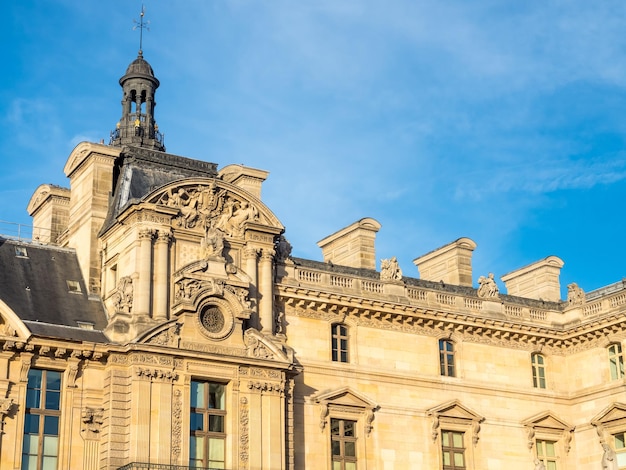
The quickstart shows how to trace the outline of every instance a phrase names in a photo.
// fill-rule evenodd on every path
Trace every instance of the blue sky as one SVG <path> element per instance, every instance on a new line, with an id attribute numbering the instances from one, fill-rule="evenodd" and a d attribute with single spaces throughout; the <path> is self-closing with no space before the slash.
<path id="1" fill-rule="evenodd" d="M 493 271 L 497 277 L 552 254 L 563 259 L 562 290 L 572 281 L 589 291 L 626 278 L 626 253 L 622 218 L 626 181 L 626 8 L 622 2 L 551 1 L 329 0 L 145 0 L 150 30 L 144 34 L 143 52 L 162 84 L 157 93 L 156 117 L 169 152 L 226 165 L 235 162 L 270 171 L 262 197 L 286 227 L 296 256 L 321 260 L 318 240 L 361 218 L 373 217 L 383 224 L 377 238 L 377 259 L 397 256 L 405 276 L 419 277 L 413 259 L 461 237 L 471 237 L 478 245 L 473 258 L 474 279 Z M 141 8 L 141 1 L 21 0 L 5 3 L 0 23 L 3 71 L 0 75 L 0 220 L 30 224 L 25 208 L 35 188 L 42 183 L 69 185 L 61 169 L 77 142 L 106 140 L 121 114 L 119 79 L 138 52 L 138 32 L 131 30 Z"/>

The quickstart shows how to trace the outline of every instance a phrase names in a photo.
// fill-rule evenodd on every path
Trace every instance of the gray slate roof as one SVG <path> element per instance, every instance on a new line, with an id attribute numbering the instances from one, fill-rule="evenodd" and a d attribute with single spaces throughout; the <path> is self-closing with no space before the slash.
<path id="1" fill-rule="evenodd" d="M 106 336 L 100 331 L 106 327 L 107 321 L 104 307 L 99 297 L 88 295 L 75 251 L 70 249 L 24 242 L 0 237 L 0 299 L 7 304 L 34 334 L 84 341 L 108 342 Z M 80 328 L 80 323 L 93 325 L 94 330 Z M 68 281 L 78 282 L 79 289 L 68 285 Z"/>
<path id="2" fill-rule="evenodd" d="M 175 181 L 194 177 L 217 178 L 217 164 L 198 160 L 149 149 L 126 146 L 115 164 L 114 173 L 115 177 L 114 186 L 114 192 L 107 216 L 100 233 L 104 233 L 114 224 L 117 217 L 129 206 L 140 201 L 146 196 L 158 188 Z"/>

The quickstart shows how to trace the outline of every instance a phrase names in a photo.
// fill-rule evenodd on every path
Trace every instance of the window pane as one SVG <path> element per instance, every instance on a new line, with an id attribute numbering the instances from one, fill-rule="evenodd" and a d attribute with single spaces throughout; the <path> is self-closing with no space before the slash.
<path id="1" fill-rule="evenodd" d="M 463 446 L 463 435 L 460 433 L 453 433 L 453 446 L 457 448 L 462 448 Z"/>
<path id="2" fill-rule="evenodd" d="M 59 417 L 57 416 L 44 416 L 44 434 L 49 435 L 58 435 Z"/>
<path id="3" fill-rule="evenodd" d="M 224 417 L 220 415 L 210 415 L 209 418 L 209 431 L 212 432 L 224 432 Z"/>
<path id="4" fill-rule="evenodd" d="M 345 442 L 345 456 L 351 457 L 355 457 L 356 453 L 355 442 L 351 442 L 347 441 L 349 442 Z"/>
<path id="5" fill-rule="evenodd" d="M 61 373 L 56 371 L 46 371 L 46 389 L 48 390 L 61 391 Z"/>
<path id="6" fill-rule="evenodd" d="M 25 419 L 24 432 L 27 434 L 39 434 L 39 424 L 40 420 L 39 415 L 28 414 L 25 415 Z"/>
<path id="7" fill-rule="evenodd" d="M 553 442 L 547 441 L 546 444 L 546 455 L 549 457 L 553 457 L 556 455 L 555 452 L 555 443 Z"/>
<path id="8" fill-rule="evenodd" d="M 46 394 L 46 399 L 45 408 L 51 410 L 59 410 L 60 408 L 60 392 L 52 391 L 47 391 Z"/>
<path id="9" fill-rule="evenodd" d="M 56 457 L 58 454 L 58 437 L 54 436 L 45 436 L 43 442 L 43 452 L 45 456 L 52 456 Z"/>
<path id="10" fill-rule="evenodd" d="M 332 455 L 336 455 L 337 456 L 341 455 L 340 448 L 340 442 L 338 441 L 332 441 L 331 444 L 332 451 Z"/>
<path id="11" fill-rule="evenodd" d="M 224 439 L 220 439 L 211 438 L 209 441 L 209 461 L 224 461 L 225 450 L 224 447 Z"/>
<path id="12" fill-rule="evenodd" d="M 36 369 L 30 369 L 28 373 L 28 387 L 31 388 L 41 388 L 42 382 L 42 370 Z"/>
<path id="13" fill-rule="evenodd" d="M 57 458 L 55 457 L 45 457 L 44 455 L 42 463 L 42 470 L 56 470 L 57 468 Z"/>
<path id="14" fill-rule="evenodd" d="M 210 402 L 209 404 L 209 408 L 224 410 L 225 408 L 225 396 L 224 391 L 225 387 L 220 384 L 215 384 L 211 383 L 213 384 L 209 384 L 209 398 Z"/>
<path id="15" fill-rule="evenodd" d="M 464 461 L 463 454 L 461 453 L 455 453 L 454 456 L 454 462 L 455 466 L 460 467 L 464 466 Z"/>
<path id="16" fill-rule="evenodd" d="M 449 453 L 448 452 L 444 452 L 443 455 L 443 459 L 444 465 L 448 466 L 449 465 L 451 464 L 451 458 Z"/>
<path id="17" fill-rule="evenodd" d="M 352 462 L 347 462 L 345 465 L 345 470 L 356 470 L 356 463 Z"/>
<path id="18" fill-rule="evenodd" d="M 548 461 L 550 462 L 547 462 L 547 470 L 557 470 L 557 467 L 556 462 L 552 461 Z"/>
<path id="19" fill-rule="evenodd" d="M 24 437 L 23 450 L 23 454 L 38 454 L 39 439 L 39 435 L 25 435 Z"/>
<path id="20" fill-rule="evenodd" d="M 344 421 L 344 436 L 350 437 L 354 437 L 355 435 L 355 422 L 351 421 Z"/>
<path id="21" fill-rule="evenodd" d="M 626 466 L 626 453 L 618 453 L 617 456 L 617 462 L 619 467 L 621 468 Z"/>
<path id="22" fill-rule="evenodd" d="M 346 351 L 342 351 L 341 354 L 341 362 L 346 363 L 348 362 L 348 358 L 347 353 Z"/>
<path id="23" fill-rule="evenodd" d="M 198 382 L 192 381 L 191 386 L 191 408 L 206 408 L 204 397 L 204 392 L 206 384 Z"/>
<path id="24" fill-rule="evenodd" d="M 203 430 L 203 414 L 194 412 L 193 411 L 190 415 L 190 430 L 195 431 L 199 431 Z"/>
<path id="25" fill-rule="evenodd" d="M 449 433 L 447 432 L 443 432 L 442 435 L 442 440 L 443 446 L 449 447 L 448 446 L 450 445 L 449 440 Z"/>
<path id="26" fill-rule="evenodd" d="M 333 470 L 341 470 L 341 462 L 335 461 L 333 463 Z"/>
<path id="27" fill-rule="evenodd" d="M 190 436 L 190 460 L 199 460 L 201 461 L 204 457 L 204 437 L 198 437 Z"/>
<path id="28" fill-rule="evenodd" d="M 27 455 L 23 455 L 22 458 L 22 467 L 21 465 L 22 470 L 37 470 L 37 456 Z"/>
<path id="29" fill-rule="evenodd" d="M 339 434 L 339 420 L 335 419 L 331 419 L 331 435 L 336 436 L 340 435 Z"/>
<path id="30" fill-rule="evenodd" d="M 28 388 L 27 392 L 26 401 L 26 408 L 40 408 L 40 394 L 41 394 L 40 390 L 36 390 L 34 389 Z"/>

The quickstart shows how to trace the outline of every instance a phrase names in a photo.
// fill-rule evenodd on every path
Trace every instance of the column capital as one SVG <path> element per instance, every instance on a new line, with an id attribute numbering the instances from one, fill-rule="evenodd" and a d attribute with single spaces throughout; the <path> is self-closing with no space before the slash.
<path id="1" fill-rule="evenodd" d="M 139 239 L 142 240 L 148 239 L 150 240 L 154 237 L 155 233 L 155 229 L 141 229 L 139 232 Z"/>
<path id="2" fill-rule="evenodd" d="M 266 262 L 268 261 L 272 261 L 275 254 L 275 250 L 273 249 L 268 249 L 266 248 L 262 250 L 261 255 L 261 259 Z"/>
<path id="3" fill-rule="evenodd" d="M 168 244 L 172 242 L 173 236 L 172 231 L 168 229 L 166 230 L 158 230 L 157 235 L 157 243 L 164 243 Z"/>

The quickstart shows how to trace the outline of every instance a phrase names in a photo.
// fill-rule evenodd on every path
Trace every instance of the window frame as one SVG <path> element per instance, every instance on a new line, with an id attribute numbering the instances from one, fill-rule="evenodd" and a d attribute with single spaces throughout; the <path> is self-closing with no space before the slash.
<path id="1" fill-rule="evenodd" d="M 617 462 L 619 470 L 626 469 L 626 431 L 619 432 L 611 433 L 612 443 L 612 447 L 616 455 Z M 621 440 L 619 441 L 622 445 L 622 447 L 618 447 L 618 435 L 622 436 Z M 620 466 L 620 461 L 623 461 L 621 465 Z"/>
<path id="2" fill-rule="evenodd" d="M 189 452 L 188 460 L 190 468 L 227 468 L 228 454 L 228 445 L 227 441 L 228 437 L 227 428 L 228 424 L 227 420 L 228 412 L 228 385 L 220 381 L 200 379 L 193 378 L 190 383 L 189 402 L 189 444 L 188 448 Z M 218 408 L 211 406 L 211 388 L 216 386 L 222 389 L 222 408 Z M 193 406 L 194 402 L 193 396 L 194 390 L 194 384 L 200 384 L 206 387 L 202 394 L 205 406 Z M 222 441 L 222 460 L 211 459 L 211 442 Z M 200 459 L 192 453 L 194 438 L 202 438 L 204 442 Z M 202 429 L 193 429 L 194 423 L 198 422 L 193 418 L 194 414 L 201 416 L 202 424 Z M 212 430 L 211 427 L 221 422 L 221 431 Z M 221 418 L 216 420 L 217 417 Z"/>
<path id="3" fill-rule="evenodd" d="M 623 350 L 622 346 L 620 342 L 613 342 L 606 347 L 608 355 L 610 377 L 612 381 L 617 380 L 623 379 L 625 375 L 624 372 L 624 357 Z"/>
<path id="4" fill-rule="evenodd" d="M 559 470 L 559 443 L 558 439 L 543 437 L 535 438 L 535 453 L 536 459 L 542 462 L 546 470 Z M 548 443 L 552 446 L 554 455 L 548 455 L 547 448 Z"/>
<path id="5" fill-rule="evenodd" d="M 532 373 L 533 387 L 537 389 L 547 389 L 546 366 L 546 358 L 543 354 L 539 353 L 532 353 L 531 356 L 531 365 Z"/>
<path id="6" fill-rule="evenodd" d="M 359 441 L 358 424 L 358 420 L 353 418 L 349 418 L 330 417 L 330 426 L 331 468 L 335 470 L 335 463 L 339 463 L 339 470 L 347 470 L 356 469 L 358 464 L 358 447 Z M 352 436 L 345 435 L 346 423 L 351 423 L 353 432 Z M 346 444 L 352 444 L 353 451 L 354 455 L 346 455 Z M 333 422 L 337 422 L 339 425 L 338 429 L 339 433 L 335 435 L 334 430 Z M 339 442 L 339 455 L 334 453 L 335 443 Z"/>
<path id="7" fill-rule="evenodd" d="M 457 377 L 457 354 L 455 342 L 448 338 L 441 338 L 438 340 L 439 356 L 439 372 L 442 377 Z"/>
<path id="8" fill-rule="evenodd" d="M 441 430 L 441 448 L 442 470 L 467 470 L 467 455 L 466 434 L 463 430 L 455 429 L 449 429 L 447 427 Z M 464 462 L 461 466 L 457 466 L 455 463 L 454 455 L 461 453 Z M 461 438 L 462 447 L 454 446 L 454 435 L 462 437 Z M 450 464 L 446 465 L 445 460 L 445 455 L 450 452 L 451 453 Z M 453 445 L 445 445 L 447 435 L 449 443 Z M 461 452 L 457 451 L 461 448 Z"/>
<path id="9" fill-rule="evenodd" d="M 58 370 L 42 368 L 29 368 L 27 376 L 26 394 L 24 408 L 24 425 L 22 430 L 21 461 L 22 468 L 29 468 L 29 459 L 36 458 L 36 470 L 44 469 L 44 461 L 46 457 L 54 459 L 57 463 L 53 466 L 57 469 L 59 462 L 59 454 L 62 449 L 60 445 L 60 437 L 62 410 L 63 372 Z M 56 447 L 53 454 L 45 454 L 51 450 L 47 446 L 50 437 L 56 437 Z M 36 436 L 37 448 L 35 453 L 26 448 L 31 442 L 31 436 Z M 53 378 L 54 382 L 58 382 L 58 388 L 52 388 L 48 378 L 53 374 L 59 377 Z M 36 372 L 41 372 L 38 385 L 32 375 Z M 55 420 L 52 418 L 56 418 L 56 434 L 49 432 Z M 34 398 L 39 406 L 29 406 Z M 28 432 L 31 425 L 36 428 L 35 432 Z M 51 393 L 57 394 L 57 400 L 53 399 Z M 28 417 L 37 417 L 32 420 Z M 51 398 L 53 403 L 48 403 Z"/>
<path id="10" fill-rule="evenodd" d="M 350 327 L 344 323 L 331 323 L 331 361 L 346 364 L 350 363 Z M 341 347 L 345 344 L 345 348 Z M 345 360 L 343 359 L 345 354 Z"/>

